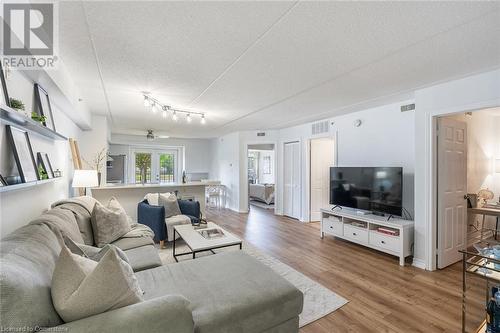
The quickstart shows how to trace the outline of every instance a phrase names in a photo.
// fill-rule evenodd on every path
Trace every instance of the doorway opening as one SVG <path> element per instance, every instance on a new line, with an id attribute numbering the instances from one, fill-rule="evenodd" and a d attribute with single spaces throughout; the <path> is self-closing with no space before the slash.
<path id="1" fill-rule="evenodd" d="M 500 108 L 493 108 L 439 117 L 436 118 L 437 137 L 436 142 L 436 187 L 437 209 L 436 216 L 437 220 L 436 227 L 437 268 L 444 268 L 462 259 L 462 255 L 458 251 L 470 246 L 495 238 L 499 227 L 500 205 Z"/>
<path id="2" fill-rule="evenodd" d="M 247 151 L 248 187 L 248 204 L 249 210 L 255 207 L 258 207 L 272 211 L 274 214 L 275 204 L 275 182 L 276 178 L 275 169 L 276 160 L 275 155 L 275 148 L 274 144 L 249 144 Z"/>
<path id="3" fill-rule="evenodd" d="M 321 209 L 329 207 L 329 194 L 330 172 L 330 167 L 335 166 L 335 142 L 333 138 L 319 138 L 310 140 L 310 222 L 321 221 Z"/>

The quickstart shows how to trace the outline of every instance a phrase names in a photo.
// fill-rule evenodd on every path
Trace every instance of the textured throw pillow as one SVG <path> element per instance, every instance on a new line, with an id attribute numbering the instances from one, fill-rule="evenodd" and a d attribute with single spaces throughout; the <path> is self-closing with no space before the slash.
<path id="1" fill-rule="evenodd" d="M 118 239 L 131 230 L 129 219 L 127 215 L 115 198 L 111 198 L 106 207 L 99 203 L 96 203 L 93 210 L 91 219 L 95 243 L 99 248 Z"/>
<path id="2" fill-rule="evenodd" d="M 146 199 L 147 200 L 149 205 L 159 206 L 159 194 L 157 193 L 149 193 L 145 195 L 144 199 Z"/>
<path id="3" fill-rule="evenodd" d="M 130 265 L 121 259 L 117 254 L 114 248 L 110 249 L 99 262 L 71 253 L 67 247 L 63 247 L 56 264 L 52 279 L 51 293 L 54 306 L 59 315 L 65 322 L 69 322 L 140 302 L 143 300 L 141 289 Z"/>
<path id="4" fill-rule="evenodd" d="M 88 258 L 95 261 L 99 262 L 106 253 L 108 251 L 113 247 L 117 254 L 120 258 L 128 263 L 130 263 L 128 258 L 124 251 L 112 244 L 108 244 L 101 248 L 91 246 L 84 244 L 79 244 L 75 242 L 71 239 L 67 237 L 64 237 L 65 244 L 72 253 L 78 255 Z"/>
<path id="5" fill-rule="evenodd" d="M 168 218 L 173 216 L 180 215 L 182 214 L 178 203 L 176 195 L 173 193 L 167 193 L 169 192 L 165 193 L 159 194 L 159 204 L 160 206 L 164 206 L 165 210 L 165 218 Z"/>

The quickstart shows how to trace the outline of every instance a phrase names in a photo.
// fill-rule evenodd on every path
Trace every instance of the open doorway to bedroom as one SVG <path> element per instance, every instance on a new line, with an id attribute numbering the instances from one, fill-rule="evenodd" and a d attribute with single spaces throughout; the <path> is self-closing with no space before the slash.
<path id="1" fill-rule="evenodd" d="M 462 259 L 462 255 L 458 251 L 474 245 L 482 246 L 486 243 L 499 241 L 500 198 L 500 108 L 492 108 L 463 113 L 437 117 L 436 151 L 437 155 L 436 171 L 437 215 L 437 268 L 444 268 Z"/>
<path id="2" fill-rule="evenodd" d="M 248 154 L 247 158 L 248 168 L 248 191 L 249 209 L 256 207 L 258 207 L 270 210 L 274 213 L 275 205 L 275 181 L 276 177 L 275 172 L 275 165 L 276 161 L 275 156 L 275 148 L 274 144 L 253 144 L 248 146 Z"/>

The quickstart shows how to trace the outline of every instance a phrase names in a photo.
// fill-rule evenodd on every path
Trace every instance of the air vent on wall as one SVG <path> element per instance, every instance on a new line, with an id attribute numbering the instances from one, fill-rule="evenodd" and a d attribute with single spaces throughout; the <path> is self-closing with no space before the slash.
<path id="1" fill-rule="evenodd" d="M 403 105 L 401 107 L 401 112 L 403 112 L 415 110 L 415 103 L 411 103 L 413 104 Z"/>
<path id="2" fill-rule="evenodd" d="M 329 120 L 315 123 L 312 124 L 312 135 L 315 135 L 329 132 Z"/>
<path id="3" fill-rule="evenodd" d="M 260 137 L 265 136 L 265 132 L 258 132 L 257 135 L 258 136 Z"/>

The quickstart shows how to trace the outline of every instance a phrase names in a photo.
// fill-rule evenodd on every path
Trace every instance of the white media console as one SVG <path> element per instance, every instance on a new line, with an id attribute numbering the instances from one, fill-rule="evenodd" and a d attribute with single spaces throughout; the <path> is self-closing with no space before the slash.
<path id="1" fill-rule="evenodd" d="M 322 214 L 321 223 L 321 239 L 325 234 L 334 236 L 399 257 L 400 266 L 404 266 L 405 261 L 405 257 L 412 255 L 412 250 L 414 239 L 414 221 L 392 218 L 388 222 L 386 217 L 370 214 L 358 214 L 356 210 L 338 207 L 333 210 L 329 209 L 321 209 Z M 394 234 L 392 235 L 381 232 L 381 230 Z"/>

